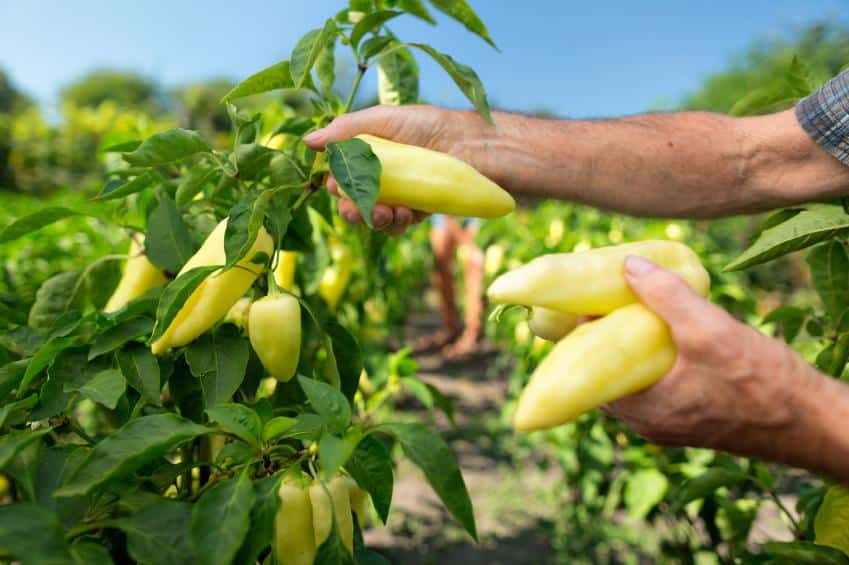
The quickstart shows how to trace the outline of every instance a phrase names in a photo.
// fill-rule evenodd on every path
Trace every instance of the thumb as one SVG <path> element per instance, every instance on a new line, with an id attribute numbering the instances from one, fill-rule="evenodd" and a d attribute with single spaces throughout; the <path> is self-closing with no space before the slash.
<path id="1" fill-rule="evenodd" d="M 704 315 L 704 306 L 709 304 L 699 295 L 679 276 L 658 266 L 654 263 L 642 257 L 636 256 L 628 256 L 625 261 L 625 276 L 633 291 L 647 307 L 653 311 L 665 321 L 674 329 L 679 324 L 691 325 Z"/>

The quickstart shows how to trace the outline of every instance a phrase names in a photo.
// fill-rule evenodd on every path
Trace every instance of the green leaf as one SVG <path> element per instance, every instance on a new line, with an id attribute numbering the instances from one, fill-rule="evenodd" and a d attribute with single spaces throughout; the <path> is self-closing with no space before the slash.
<path id="1" fill-rule="evenodd" d="M 225 234 L 224 245 L 227 262 L 225 268 L 231 268 L 248 253 L 255 242 L 267 211 L 272 192 L 267 190 L 258 197 L 248 196 L 230 209 Z"/>
<path id="2" fill-rule="evenodd" d="M 372 228 L 372 210 L 376 202 L 380 189 L 381 163 L 367 142 L 355 138 L 343 141 L 331 143 L 327 145 L 330 169 L 341 190 L 355 203 L 367 225 Z"/>
<path id="3" fill-rule="evenodd" d="M 846 291 L 849 287 L 849 255 L 844 244 L 840 241 L 832 240 L 831 242 L 815 247 L 808 253 L 807 260 L 810 267 L 814 286 L 824 305 L 829 318 L 836 326 L 844 312 L 849 306 L 849 296 Z"/>
<path id="4" fill-rule="evenodd" d="M 415 59 L 410 51 L 403 47 L 395 47 L 379 57 L 378 62 L 378 97 L 381 104 L 392 105 L 398 105 L 409 104 L 418 102 L 419 96 L 419 70 Z"/>
<path id="5" fill-rule="evenodd" d="M 254 492 L 247 470 L 236 478 L 219 482 L 204 492 L 193 508 L 190 530 L 190 538 L 201 563 L 213 565 L 227 565 L 231 563 L 239 550 L 250 526 L 250 515 L 254 502 Z"/>
<path id="6" fill-rule="evenodd" d="M 470 31 L 483 39 L 492 46 L 497 48 L 484 24 L 465 0 L 429 0 L 434 7 L 457 21 L 463 25 Z"/>
<path id="7" fill-rule="evenodd" d="M 235 99 L 279 89 L 288 89 L 296 87 L 290 71 L 290 65 L 289 61 L 281 61 L 250 76 L 238 84 L 223 97 L 222 103 L 231 101 Z"/>
<path id="8" fill-rule="evenodd" d="M 400 0 L 400 7 L 408 13 L 433 25 L 435 25 L 436 21 L 430 13 L 422 0 Z"/>
<path id="9" fill-rule="evenodd" d="M 262 550 L 269 545 L 274 538 L 275 526 L 275 519 L 280 502 L 278 492 L 282 474 L 274 476 L 261 478 L 253 483 L 254 502 L 250 512 L 250 525 L 246 538 L 235 559 L 234 563 L 254 563 Z"/>
<path id="10" fill-rule="evenodd" d="M 832 238 L 845 233 L 849 227 L 849 216 L 843 210 L 842 206 L 836 205 L 819 204 L 810 207 L 782 223 L 763 231 L 753 245 L 725 267 L 726 271 L 738 270 L 769 261 L 781 256 Z"/>
<path id="11" fill-rule="evenodd" d="M 141 145 L 142 141 L 140 140 L 131 140 L 129 141 L 123 142 L 110 145 L 100 150 L 105 153 L 111 153 L 118 152 L 122 153 L 134 151 L 136 149 Z"/>
<path id="12" fill-rule="evenodd" d="M 161 405 L 160 396 L 161 385 L 160 380 L 160 368 L 156 356 L 152 354 L 148 348 L 141 344 L 133 344 L 116 353 L 117 362 L 123 376 L 129 385 L 139 393 L 143 399 L 149 403 L 157 406 Z"/>
<path id="13" fill-rule="evenodd" d="M 838 549 L 848 554 L 849 550 L 849 489 L 841 485 L 833 485 L 828 488 L 815 517 L 814 526 L 817 543 Z"/>
<path id="14" fill-rule="evenodd" d="M 260 180 L 267 174 L 270 160 L 275 155 L 275 151 L 251 140 L 249 143 L 241 143 L 236 146 L 232 158 L 236 166 L 238 178 L 243 181 L 253 181 Z"/>
<path id="15" fill-rule="evenodd" d="M 156 318 L 156 324 L 151 339 L 152 343 L 162 336 L 186 301 L 202 282 L 212 273 L 220 268 L 220 266 L 207 266 L 192 269 L 184 273 L 169 283 L 161 294 L 157 307 Z"/>
<path id="16" fill-rule="evenodd" d="M 363 60 L 366 61 L 378 54 L 394 41 L 391 36 L 373 36 L 363 43 L 360 49 L 360 55 Z"/>
<path id="17" fill-rule="evenodd" d="M 382 522 L 386 523 L 392 500 L 394 479 L 393 462 L 390 453 L 380 441 L 369 434 L 359 442 L 354 452 L 345 465 L 346 469 L 356 481 L 360 487 L 370 494 L 375 508 Z"/>
<path id="18" fill-rule="evenodd" d="M 677 490 L 673 507 L 675 510 L 679 509 L 691 501 L 700 499 L 714 493 L 718 489 L 724 487 L 729 487 L 740 483 L 745 480 L 746 476 L 742 470 L 716 467 L 709 469 L 702 474 L 685 481 Z"/>
<path id="19" fill-rule="evenodd" d="M 785 78 L 796 96 L 800 97 L 804 97 L 812 93 L 816 89 L 812 83 L 810 69 L 799 60 L 797 55 L 794 55 L 787 71 Z"/>
<path id="20" fill-rule="evenodd" d="M 339 390 L 323 382 L 298 375 L 298 380 L 311 406 L 321 418 L 323 423 L 332 431 L 341 432 L 345 430 L 350 422 L 351 416 L 351 409 L 347 400 Z"/>
<path id="21" fill-rule="evenodd" d="M 261 417 L 252 409 L 242 404 L 227 403 L 209 408 L 206 411 L 211 421 L 220 424 L 227 431 L 235 435 L 244 441 L 259 448 L 263 427 Z"/>
<path id="22" fill-rule="evenodd" d="M 56 492 L 56 496 L 70 496 L 86 494 L 111 480 L 125 477 L 151 462 L 156 460 L 181 444 L 196 437 L 211 432 L 208 428 L 201 426 L 174 414 L 158 414 L 139 418 L 131 421 L 118 430 L 110 434 L 93 448 L 79 466 L 68 478 L 62 487 Z"/>
<path id="23" fill-rule="evenodd" d="M 23 376 L 18 387 L 18 396 L 20 397 L 30 386 L 33 381 L 55 360 L 59 353 L 68 348 L 73 346 L 76 341 L 72 338 L 58 338 L 49 341 L 42 346 L 33 356 L 29 361 Z"/>
<path id="24" fill-rule="evenodd" d="M 81 282 L 81 273 L 77 270 L 54 275 L 42 284 L 36 294 L 36 298 L 30 310 L 28 320 L 29 326 L 35 329 L 45 331 L 49 330 L 60 317 L 68 311 L 81 309 L 82 303 L 82 298 L 80 290 L 83 286 Z"/>
<path id="25" fill-rule="evenodd" d="M 294 418 L 279 416 L 271 419 L 264 424 L 262 431 L 262 442 L 267 443 L 281 436 L 290 430 L 298 421 Z"/>
<path id="26" fill-rule="evenodd" d="M 335 72 L 336 61 L 335 56 L 335 41 L 328 41 L 321 50 L 315 64 L 316 74 L 318 78 L 326 97 L 332 96 L 332 90 L 336 79 Z"/>
<path id="27" fill-rule="evenodd" d="M 297 136 L 301 136 L 314 127 L 315 123 L 311 117 L 305 116 L 293 116 L 288 118 L 279 126 L 274 131 L 273 136 L 283 134 Z"/>
<path id="28" fill-rule="evenodd" d="M 184 129 L 178 128 L 155 134 L 144 140 L 140 146 L 132 152 L 123 154 L 124 161 L 136 166 L 157 166 L 172 163 L 200 153 L 209 153 L 213 151 L 197 132 Z"/>
<path id="29" fill-rule="evenodd" d="M 117 369 L 106 369 L 95 374 L 94 377 L 78 389 L 81 394 L 100 404 L 112 410 L 116 408 L 119 400 L 124 393 L 126 388 L 126 382 L 121 372 Z"/>
<path id="30" fill-rule="evenodd" d="M 792 542 L 767 542 L 762 546 L 766 554 L 777 559 L 778 563 L 790 565 L 849 565 L 849 558 L 842 552 L 831 547 L 818 545 L 811 542 L 799 541 Z"/>
<path id="31" fill-rule="evenodd" d="M 357 390 L 363 367 L 363 357 L 356 339 L 340 324 L 334 320 L 329 320 L 324 326 L 325 332 L 330 336 L 332 344 L 333 354 L 340 380 L 341 390 L 344 396 L 351 402 Z"/>
<path id="32" fill-rule="evenodd" d="M 73 216 L 81 215 L 82 214 L 64 207 L 46 207 L 18 219 L 5 226 L 0 231 L 0 244 L 9 242 L 63 219 Z"/>
<path id="33" fill-rule="evenodd" d="M 0 369 L 0 398 L 5 398 L 19 385 L 25 374 L 30 360 L 28 359 L 22 359 L 3 365 Z"/>
<path id="34" fill-rule="evenodd" d="M 185 357 L 192 374 L 200 380 L 204 397 L 204 405 L 208 408 L 228 402 L 241 384 L 244 378 L 249 356 L 249 346 L 247 340 L 240 334 L 238 329 L 231 325 L 221 325 L 213 332 L 208 332 L 190 344 L 186 350 Z"/>
<path id="35" fill-rule="evenodd" d="M 477 534 L 472 504 L 455 456 L 443 439 L 432 430 L 418 423 L 381 424 L 380 429 L 386 431 L 395 437 L 400 443 L 406 456 L 414 463 L 421 468 L 430 484 L 450 513 L 467 532 L 477 541 Z"/>
<path id="36" fill-rule="evenodd" d="M 0 346 L 9 350 L 19 356 L 26 357 L 33 355 L 43 344 L 44 340 L 41 335 L 32 328 L 27 326 L 17 326 L 11 325 L 0 337 Z M 4 396 L 0 393 L 0 397 Z"/>
<path id="37" fill-rule="evenodd" d="M 28 431 L 13 430 L 8 433 L 0 437 L 0 470 L 4 469 L 17 454 L 34 442 L 39 440 L 41 436 L 46 434 L 51 431 L 49 428 L 36 431 Z"/>
<path id="38" fill-rule="evenodd" d="M 787 343 L 791 343 L 798 335 L 805 321 L 809 314 L 807 310 L 792 306 L 780 306 L 768 314 L 763 320 L 764 323 L 774 322 L 780 324 L 784 339 Z"/>
<path id="39" fill-rule="evenodd" d="M 835 377 L 840 377 L 842 374 L 847 362 L 849 362 L 849 334 L 846 333 L 839 335 L 836 341 L 830 344 L 827 348 L 820 352 L 815 361 L 816 367 L 822 371 Z"/>
<path id="40" fill-rule="evenodd" d="M 353 557 L 343 543 L 338 531 L 338 523 L 334 515 L 331 532 L 321 545 L 317 549 L 316 555 L 314 561 L 314 565 L 354 565 Z"/>
<path id="41" fill-rule="evenodd" d="M 145 317 L 132 318 L 109 329 L 98 337 L 91 347 L 88 354 L 88 359 L 90 360 L 119 348 L 128 342 L 144 337 L 150 334 L 153 328 L 154 322 L 151 318 Z"/>
<path id="42" fill-rule="evenodd" d="M 192 504 L 168 500 L 163 500 L 144 508 L 132 515 L 114 520 L 115 525 L 127 535 L 127 549 L 131 557 L 136 561 L 143 564 L 170 565 L 180 565 L 197 562 L 193 546 L 190 542 L 189 530 L 192 519 Z"/>
<path id="43" fill-rule="evenodd" d="M 354 47 L 358 46 L 361 40 L 365 35 L 378 29 L 388 21 L 402 14 L 402 12 L 389 10 L 380 10 L 367 15 L 355 25 L 350 35 L 350 42 Z"/>
<path id="44" fill-rule="evenodd" d="M 38 399 L 36 395 L 34 394 L 20 400 L 6 404 L 0 408 L 0 429 L 4 426 L 7 421 L 11 416 L 13 420 L 20 416 L 17 412 L 27 412 L 33 408 L 37 403 Z"/>
<path id="45" fill-rule="evenodd" d="M 323 28 L 311 30 L 300 39 L 295 46 L 290 58 L 290 72 L 296 88 L 300 88 L 305 85 L 307 78 L 321 51 L 325 48 L 326 44 L 334 41 L 337 32 L 335 23 L 332 19 L 328 19 Z"/>
<path id="46" fill-rule="evenodd" d="M 150 262 L 165 271 L 175 273 L 191 258 L 195 250 L 189 229 L 172 199 L 166 196 L 162 195 L 148 217 L 145 239 L 145 252 Z"/>
<path id="47" fill-rule="evenodd" d="M 347 433 L 341 438 L 334 435 L 328 434 L 323 435 L 319 441 L 319 460 L 321 463 L 321 468 L 324 479 L 329 481 L 336 473 L 350 458 L 363 436 L 361 430 L 354 428 Z"/>
<path id="48" fill-rule="evenodd" d="M 642 469 L 630 474 L 625 487 L 624 499 L 625 505 L 632 518 L 643 519 L 656 505 L 662 501 L 667 491 L 669 484 L 667 477 L 656 469 Z"/>
<path id="49" fill-rule="evenodd" d="M 70 563 L 71 559 L 62 529 L 55 515 L 40 507 L 29 503 L 17 503 L 0 506 L 0 554 L 10 557 L 22 565 L 57 565 Z"/>
<path id="50" fill-rule="evenodd" d="M 148 171 L 130 180 L 122 179 L 113 179 L 108 182 L 101 191 L 94 199 L 101 201 L 120 198 L 137 193 L 147 188 L 152 185 L 158 180 L 156 175 Z"/>
<path id="51" fill-rule="evenodd" d="M 193 167 L 182 177 L 176 191 L 175 198 L 176 206 L 182 208 L 191 203 L 195 196 L 203 190 L 204 186 L 219 170 L 210 166 L 205 163 L 199 163 Z"/>
<path id="52" fill-rule="evenodd" d="M 432 57 L 445 70 L 483 118 L 492 125 L 493 122 L 485 90 L 482 83 L 474 70 L 467 66 L 455 61 L 449 56 L 438 51 L 426 44 L 412 43 L 408 45 L 423 51 Z"/>

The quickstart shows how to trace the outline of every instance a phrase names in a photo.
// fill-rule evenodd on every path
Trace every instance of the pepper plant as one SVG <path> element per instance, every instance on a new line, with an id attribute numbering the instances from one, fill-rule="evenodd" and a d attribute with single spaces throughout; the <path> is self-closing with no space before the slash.
<path id="1" fill-rule="evenodd" d="M 472 505 L 454 454 L 438 434 L 424 423 L 380 421 L 356 402 L 364 360 L 353 329 L 341 323 L 325 277 L 328 268 L 349 272 L 349 258 L 336 251 L 344 238 L 323 184 L 331 171 L 368 217 L 377 196 L 380 164 L 365 143 L 354 140 L 331 145 L 329 160 L 305 147 L 301 137 L 351 110 L 365 76 L 378 77 L 380 102 L 399 104 L 417 101 L 419 77 L 414 52 L 432 58 L 447 72 L 485 119 L 490 119 L 485 92 L 475 71 L 427 44 L 402 42 L 387 26 L 394 18 L 415 17 L 434 24 L 433 9 L 443 12 L 492 45 L 486 28 L 465 0 L 351 0 L 346 8 L 298 40 L 289 58 L 246 78 L 223 98 L 235 129 L 232 148 L 215 148 L 197 132 L 174 128 L 107 148 L 117 159 L 96 201 L 114 202 L 114 213 L 97 221 L 116 223 L 138 242 L 143 234 L 143 254 L 166 280 L 113 311 L 104 312 L 123 255 L 106 255 L 80 271 L 65 272 L 44 281 L 25 320 L 19 313 L 3 313 L 0 379 L 0 467 L 11 503 L 0 507 L 0 558 L 27 563 L 285 563 L 290 555 L 273 553 L 274 533 L 305 522 L 280 506 L 278 491 L 286 473 L 301 472 L 322 489 L 341 473 L 369 494 L 378 520 L 387 522 L 392 501 L 394 444 L 418 465 L 451 514 L 473 539 L 477 536 Z M 213 280 L 251 272 L 247 300 L 282 292 L 273 277 L 282 251 L 300 254 L 296 275 L 300 320 L 279 319 L 281 329 L 299 323 L 302 329 L 296 379 L 271 379 L 236 316 L 213 316 L 212 325 L 191 341 L 150 349 L 174 324 L 196 324 L 212 310 L 227 310 L 238 301 L 228 284 L 212 295 Z M 329 533 L 316 550 L 315 563 L 382 562 L 382 557 L 364 547 L 358 529 L 351 553 L 338 526 L 351 518 L 336 516 L 314 527 Z M 248 96 L 284 89 L 308 93 L 312 113 L 288 112 L 282 121 L 270 123 L 239 105 Z M 48 207 L 10 223 L 0 233 L 0 245 L 78 213 L 65 207 Z M 362 270 L 376 281 L 386 269 L 383 235 L 363 229 L 356 236 Z M 340 96 L 336 89 L 337 54 L 347 50 L 356 70 L 349 92 Z M 218 259 L 198 248 L 224 219 L 226 227 Z M 216 308 L 191 311 L 188 304 L 202 293 Z M 448 412 L 451 404 L 434 388 L 419 387 Z M 191 257 L 204 254 L 199 267 L 182 271 Z M 281 331 L 281 339 L 292 339 L 296 332 Z M 267 320 L 257 331 L 274 330 Z"/>

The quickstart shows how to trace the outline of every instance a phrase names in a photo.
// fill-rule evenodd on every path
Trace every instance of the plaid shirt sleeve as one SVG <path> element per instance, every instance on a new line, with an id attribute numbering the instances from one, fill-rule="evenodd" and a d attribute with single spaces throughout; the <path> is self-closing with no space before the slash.
<path id="1" fill-rule="evenodd" d="M 814 93 L 800 101 L 795 108 L 797 119 L 805 131 L 820 145 L 841 162 L 849 167 L 849 69 L 831 80 Z"/>

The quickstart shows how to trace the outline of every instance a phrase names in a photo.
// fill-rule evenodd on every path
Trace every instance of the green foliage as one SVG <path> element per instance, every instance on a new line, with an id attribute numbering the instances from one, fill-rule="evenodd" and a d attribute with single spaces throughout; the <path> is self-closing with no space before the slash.
<path id="1" fill-rule="evenodd" d="M 96 108 L 106 101 L 113 101 L 122 108 L 155 111 L 159 106 L 159 94 L 157 88 L 152 80 L 132 72 L 106 69 L 91 72 L 75 81 L 63 89 L 61 96 L 63 102 L 80 107 Z"/>

